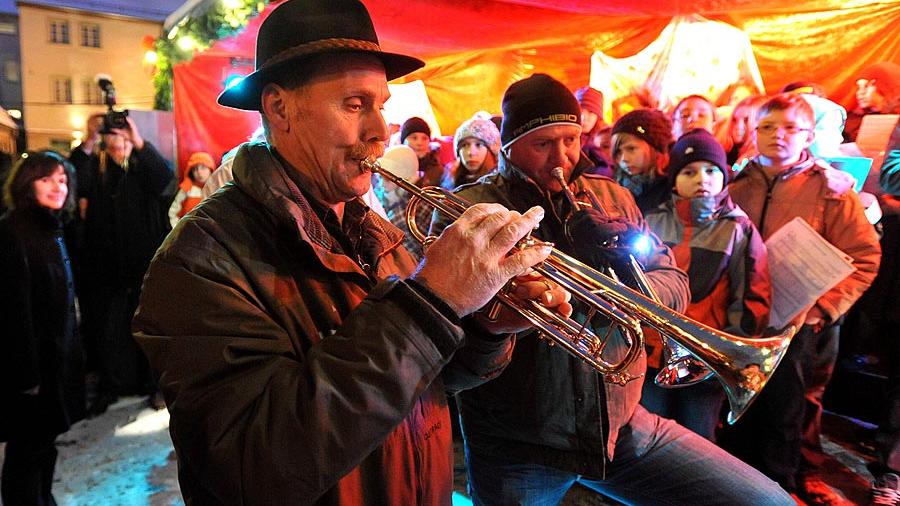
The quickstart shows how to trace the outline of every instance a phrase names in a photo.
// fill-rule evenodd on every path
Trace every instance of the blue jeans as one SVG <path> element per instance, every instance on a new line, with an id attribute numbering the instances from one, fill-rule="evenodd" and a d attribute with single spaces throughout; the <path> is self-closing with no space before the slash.
<path id="1" fill-rule="evenodd" d="M 648 367 L 640 402 L 642 406 L 650 412 L 672 420 L 713 442 L 716 442 L 716 430 L 719 423 L 721 409 L 726 398 L 724 390 L 718 380 L 714 378 L 710 378 L 700 383 L 690 386 L 672 389 L 663 388 L 655 384 L 654 379 L 659 370 Z"/>
<path id="2" fill-rule="evenodd" d="M 671 421 L 652 414 L 639 405 L 632 419 L 620 433 L 613 460 L 603 480 L 524 462 L 510 462 L 500 455 L 480 455 L 467 445 L 466 456 L 470 493 L 475 505 L 557 505 L 575 482 L 626 504 L 648 505 L 695 506 L 709 505 L 752 506 L 782 505 L 791 506 L 796 504 L 783 489 L 757 471 L 728 454 L 705 439 Z"/>

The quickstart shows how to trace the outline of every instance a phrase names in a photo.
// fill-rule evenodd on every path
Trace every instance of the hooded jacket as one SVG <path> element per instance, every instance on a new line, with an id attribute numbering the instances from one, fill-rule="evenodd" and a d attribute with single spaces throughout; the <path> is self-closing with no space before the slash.
<path id="1" fill-rule="evenodd" d="M 639 376 L 647 369 L 644 352 L 627 370 L 637 378 L 622 386 L 607 382 L 594 369 L 570 355 L 558 346 L 550 346 L 532 334 L 518 339 L 510 365 L 496 380 L 459 394 L 460 408 L 467 444 L 489 454 L 549 466 L 595 477 L 603 477 L 608 460 L 612 460 L 619 431 L 629 422 L 640 399 L 642 380 Z M 655 245 L 646 262 L 647 277 L 666 305 L 683 311 L 689 297 L 686 274 L 676 267 L 671 252 L 651 234 L 630 193 L 609 178 L 583 174 L 592 164 L 583 154 L 571 178 L 574 193 L 580 193 L 586 186 L 593 191 L 611 216 L 626 219 L 652 238 Z M 531 236 L 555 243 L 560 249 L 573 251 L 564 231 L 564 219 L 572 211 L 562 192 L 552 196 L 503 158 L 498 172 L 487 175 L 475 183 L 461 187 L 456 194 L 471 202 L 494 202 L 522 212 L 537 204 L 546 210 L 545 218 Z M 616 336 L 611 339 L 603 356 L 608 360 L 620 359 L 626 351 L 622 339 Z M 602 337 L 606 329 L 598 329 Z"/>
<path id="2" fill-rule="evenodd" d="M 818 299 L 815 303 L 827 317 L 829 323 L 835 323 L 870 286 L 877 272 L 881 255 L 877 234 L 866 218 L 858 196 L 853 189 L 854 181 L 848 174 L 833 168 L 822 160 L 813 157 L 807 152 L 796 165 L 784 170 L 770 178 L 756 158 L 735 177 L 728 187 L 731 197 L 746 213 L 766 240 L 777 230 L 796 217 L 801 217 L 828 242 L 851 257 L 855 271 Z"/>
<path id="3" fill-rule="evenodd" d="M 761 336 L 767 327 L 771 298 L 766 249 L 757 229 L 743 211 L 733 203 L 726 189 L 714 196 L 708 197 L 683 198 L 677 195 L 646 214 L 647 223 L 665 244 L 672 248 L 680 267 L 686 268 L 690 282 L 691 302 L 685 314 L 712 327 L 740 336 Z"/>
<path id="4" fill-rule="evenodd" d="M 186 215 L 160 248 L 148 272 L 134 326 L 135 336 L 155 370 L 171 414 L 170 431 L 178 457 L 180 485 L 187 504 L 450 504 L 453 478 L 451 432 L 445 392 L 476 385 L 501 371 L 511 352 L 511 339 L 489 339 L 465 327 L 442 302 L 414 282 L 401 281 L 415 269 L 411 256 L 401 247 L 402 233 L 357 200 L 346 203 L 343 224 L 358 232 L 361 263 L 342 252 L 344 241 L 330 233 L 287 171 L 272 148 L 265 144 L 249 144 L 239 149 L 233 165 L 234 180 Z"/>

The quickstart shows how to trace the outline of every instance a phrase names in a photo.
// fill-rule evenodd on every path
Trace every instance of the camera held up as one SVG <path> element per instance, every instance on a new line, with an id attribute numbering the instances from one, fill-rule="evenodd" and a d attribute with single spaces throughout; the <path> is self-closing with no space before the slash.
<path id="1" fill-rule="evenodd" d="M 104 101 L 107 106 L 107 111 L 104 116 L 102 128 L 100 131 L 101 134 L 113 133 L 113 129 L 127 129 L 128 125 L 127 120 L 128 110 L 115 110 L 116 100 L 116 91 L 110 76 L 103 74 L 98 74 L 95 79 L 103 94 Z"/>

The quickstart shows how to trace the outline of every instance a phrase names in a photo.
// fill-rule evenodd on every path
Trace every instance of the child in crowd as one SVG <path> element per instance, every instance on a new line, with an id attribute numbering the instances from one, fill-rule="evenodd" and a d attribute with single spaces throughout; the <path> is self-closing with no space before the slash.
<path id="1" fill-rule="evenodd" d="M 372 186 L 367 194 L 363 196 L 364 201 L 374 210 L 389 220 L 404 233 L 403 244 L 417 261 L 423 256 L 422 246 L 410 233 L 406 218 L 406 212 L 412 195 L 379 174 L 372 174 Z M 421 174 L 418 170 L 418 159 L 413 149 L 405 145 L 396 145 L 388 148 L 379 160 L 383 167 L 399 177 L 409 182 L 413 182 L 419 179 Z M 432 208 L 426 205 L 419 205 L 417 209 L 416 221 L 420 231 L 427 233 L 430 224 Z"/>
<path id="2" fill-rule="evenodd" d="M 609 132 L 609 125 L 604 122 L 603 118 L 604 98 L 601 92 L 588 86 L 577 89 L 574 94 L 581 107 L 581 123 L 582 127 L 581 142 L 582 150 L 588 157 L 594 165 L 588 172 L 609 177 L 613 176 L 612 164 L 608 149 L 604 150 L 601 144 L 602 140 L 601 131 Z"/>
<path id="3" fill-rule="evenodd" d="M 75 169 L 59 154 L 47 151 L 25 153 L 15 165 L 4 187 L 4 199 L 9 211 L 0 220 L 0 313 L 0 402 L 4 408 L 0 420 L 0 441 L 6 441 L 2 475 L 2 503 L 8 505 L 47 505 L 56 504 L 51 492 L 57 456 L 55 438 L 68 430 L 84 412 L 82 351 L 76 327 L 75 295 L 70 261 L 62 232 L 61 211 L 75 209 L 74 192 L 68 192 Z"/>
<path id="4" fill-rule="evenodd" d="M 439 160 L 437 151 L 431 149 L 431 128 L 424 119 L 417 117 L 411 117 L 403 123 L 400 133 L 400 142 L 414 150 L 419 160 L 419 171 L 423 176 L 416 184 L 421 187 L 432 186 L 439 186 L 443 177 L 443 167 Z"/>
<path id="5" fill-rule="evenodd" d="M 814 111 L 815 123 L 815 138 L 808 149 L 815 156 L 820 158 L 842 156 L 840 146 L 843 142 L 843 131 L 847 118 L 847 113 L 844 107 L 832 101 L 825 96 L 824 89 L 816 83 L 804 81 L 797 81 L 784 86 L 780 92 L 788 92 L 800 94 L 810 105 Z"/>
<path id="6" fill-rule="evenodd" d="M 678 102 L 672 113 L 673 129 L 673 134 L 676 140 L 687 132 L 697 128 L 701 128 L 712 133 L 716 119 L 715 114 L 715 107 L 709 99 L 700 95 L 689 95 Z"/>
<path id="7" fill-rule="evenodd" d="M 449 190 L 453 189 L 463 184 L 473 182 L 482 176 L 491 172 L 497 165 L 498 155 L 500 147 L 500 132 L 491 120 L 475 117 L 463 122 L 456 131 L 454 137 L 454 149 L 457 159 L 449 163 L 445 168 L 441 186 Z"/>
<path id="8" fill-rule="evenodd" d="M 892 62 L 880 62 L 866 68 L 858 75 L 856 95 L 856 106 L 848 115 L 844 131 L 844 137 L 847 142 L 855 142 L 864 116 L 870 114 L 900 114 L 900 64 Z"/>
<path id="9" fill-rule="evenodd" d="M 612 127 L 612 154 L 616 167 L 615 180 L 632 193 L 642 213 L 654 208 L 668 199 L 671 193 L 671 187 L 665 175 L 665 169 L 668 163 L 669 150 L 674 141 L 672 137 L 672 123 L 664 113 L 654 109 L 639 109 L 625 114 Z"/>
<path id="10" fill-rule="evenodd" d="M 186 176 L 180 185 L 177 193 L 168 211 L 168 217 L 173 229 L 180 219 L 203 200 L 203 189 L 212 172 L 216 165 L 211 156 L 205 152 L 194 152 L 188 159 Z"/>
<path id="11" fill-rule="evenodd" d="M 734 108 L 726 126 L 719 134 L 719 141 L 726 153 L 726 158 L 729 168 L 733 166 L 749 154 L 754 156 L 755 146 L 753 139 L 753 135 L 756 124 L 756 114 L 759 107 L 769 99 L 762 95 L 752 95 L 741 100 Z"/>
<path id="12" fill-rule="evenodd" d="M 767 326 L 770 301 L 770 292 L 766 250 L 759 233 L 745 213 L 734 204 L 725 188 L 730 172 L 724 150 L 710 133 L 702 129 L 695 129 L 682 136 L 672 148 L 668 170 L 669 183 L 674 189 L 671 199 L 645 214 L 645 218 L 652 231 L 672 249 L 679 267 L 687 272 L 690 280 L 691 301 L 684 314 L 711 327 L 741 336 L 761 336 Z M 715 379 L 709 379 L 698 384 L 676 389 L 665 389 L 658 386 L 652 380 L 659 368 L 659 363 L 649 366 L 640 403 L 650 411 L 677 422 L 714 442 L 725 391 Z"/>
<path id="13" fill-rule="evenodd" d="M 775 96 L 761 106 L 757 116 L 756 141 L 758 154 L 734 179 L 729 188 L 731 196 L 757 226 L 764 240 L 796 217 L 801 217 L 828 242 L 851 257 L 855 271 L 822 296 L 804 313 L 795 318 L 794 323 L 802 326 L 792 341 L 784 359 L 754 404 L 722 440 L 723 444 L 739 457 L 758 468 L 789 491 L 799 493 L 810 504 L 833 504 L 835 493 L 816 475 L 822 457 L 819 439 L 822 395 L 830 377 L 836 358 L 840 322 L 844 314 L 871 284 L 878 269 L 881 253 L 876 233 L 867 220 L 851 177 L 811 155 L 807 149 L 814 139 L 814 112 L 799 94 L 786 93 Z"/>

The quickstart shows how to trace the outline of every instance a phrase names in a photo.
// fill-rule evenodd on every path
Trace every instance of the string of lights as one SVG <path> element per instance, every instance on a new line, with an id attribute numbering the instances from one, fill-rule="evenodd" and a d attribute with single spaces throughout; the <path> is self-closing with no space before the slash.
<path id="1" fill-rule="evenodd" d="M 144 59 L 145 64 L 155 67 L 154 76 L 154 86 L 155 90 L 154 109 L 171 110 L 172 104 L 173 65 L 191 60 L 196 53 L 207 49 L 218 40 L 236 34 L 247 25 L 248 21 L 266 7 L 268 0 L 218 0 L 213 6 L 197 16 L 187 16 L 161 37 L 147 41 L 147 49 Z"/>

